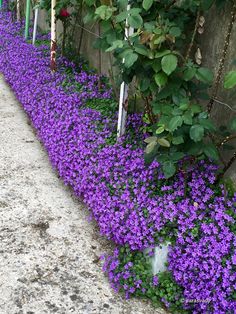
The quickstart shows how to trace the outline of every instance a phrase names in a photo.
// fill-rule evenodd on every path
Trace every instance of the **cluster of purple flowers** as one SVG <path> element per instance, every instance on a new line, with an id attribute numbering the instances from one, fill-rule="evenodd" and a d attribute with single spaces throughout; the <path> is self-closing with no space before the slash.
<path id="1" fill-rule="evenodd" d="M 177 283 L 182 287 L 185 301 L 182 305 L 194 313 L 236 313 L 236 302 L 232 296 L 236 288 L 236 236 L 232 229 L 236 212 L 236 197 L 227 200 L 224 192 L 214 186 L 216 166 L 201 160 L 196 166 L 189 170 L 187 183 L 184 173 L 178 173 L 173 180 L 165 181 L 155 160 L 150 166 L 144 165 L 143 148 L 128 141 L 122 141 L 113 145 L 108 145 L 107 141 L 112 135 L 116 122 L 115 118 L 103 116 L 100 112 L 86 107 L 86 101 L 90 99 L 110 99 L 112 91 L 99 83 L 99 76 L 91 72 L 87 72 L 61 57 L 58 58 L 58 71 L 52 74 L 49 67 L 49 51 L 47 45 L 33 46 L 22 39 L 20 23 L 12 23 L 9 12 L 1 12 L 0 17 L 0 69 L 31 120 L 48 153 L 51 163 L 58 171 L 61 177 L 90 208 L 92 217 L 97 221 L 101 233 L 121 247 L 127 245 L 133 250 L 142 251 L 166 240 L 166 237 L 176 237 L 176 242 L 169 252 L 168 267 Z M 120 285 L 117 279 L 118 256 L 117 252 L 108 267 L 111 281 L 115 287 Z M 130 115 L 128 126 L 138 132 L 141 122 L 139 115 Z M 134 287 L 123 286 L 124 290 L 133 293 L 136 289 L 141 289 L 142 282 L 137 280 Z M 123 271 L 123 276 L 129 276 L 130 263 Z M 153 284 L 158 290 L 158 279 L 154 276 Z M 192 300 L 209 300 L 209 302 L 189 302 Z M 64 70 L 70 67 L 70 75 Z M 67 88 L 63 87 L 65 80 Z"/>

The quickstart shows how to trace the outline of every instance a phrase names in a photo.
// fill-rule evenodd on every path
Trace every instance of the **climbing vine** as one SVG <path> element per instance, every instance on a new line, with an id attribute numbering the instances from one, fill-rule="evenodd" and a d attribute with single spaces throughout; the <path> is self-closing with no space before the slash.
<path id="1" fill-rule="evenodd" d="M 213 5 L 222 5 L 227 1 L 171 1 L 167 0 L 163 1 L 144 0 L 130 2 L 130 8 L 127 9 L 128 0 L 116 1 L 106 1 L 84 0 L 87 10 L 87 14 L 84 19 L 85 22 L 98 22 L 102 28 L 101 37 L 97 41 L 96 46 L 107 52 L 112 52 L 123 80 L 128 84 L 135 81 L 139 97 L 144 100 L 145 107 L 144 119 L 147 124 L 145 131 L 150 135 L 144 140 L 147 144 L 145 157 L 147 162 L 151 162 L 155 157 L 161 165 L 166 177 L 171 177 L 176 171 L 180 160 L 189 155 L 191 163 L 201 158 L 207 157 L 215 161 L 222 160 L 221 150 L 225 136 L 234 131 L 235 120 L 230 122 L 231 128 L 222 132 L 222 128 L 217 127 L 210 117 L 210 108 L 214 101 L 223 71 L 224 60 L 226 56 L 228 47 L 235 18 L 235 5 L 233 5 L 232 16 L 228 30 L 222 59 L 219 62 L 219 69 L 215 82 L 211 70 L 201 66 L 201 53 L 196 40 L 204 32 L 204 13 Z M 134 34 L 124 37 L 126 25 L 134 29 Z M 205 100 L 209 100 L 208 111 L 204 105 Z M 212 97 L 207 91 L 213 86 Z M 226 164 L 224 171 L 229 168 Z"/>

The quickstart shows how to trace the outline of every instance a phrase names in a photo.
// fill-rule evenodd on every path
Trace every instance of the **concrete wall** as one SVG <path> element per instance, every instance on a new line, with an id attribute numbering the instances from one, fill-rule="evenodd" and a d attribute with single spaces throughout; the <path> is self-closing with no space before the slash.
<path id="1" fill-rule="evenodd" d="M 220 9 L 212 8 L 206 16 L 205 29 L 203 35 L 199 38 L 200 42 L 200 46 L 202 50 L 203 65 L 211 68 L 214 72 L 216 74 L 221 57 L 228 26 L 230 20 L 231 12 L 232 5 L 229 3 L 224 9 Z M 229 119 L 236 116 L 236 89 L 230 90 L 225 90 L 221 81 L 218 95 L 217 99 L 226 104 L 225 105 L 215 102 L 212 112 L 212 118 L 217 121 L 218 125 L 224 124 L 226 125 Z M 236 24 L 235 22 L 232 33 L 229 47 L 226 59 L 224 73 L 227 73 L 229 70 L 236 69 L 236 65 L 232 64 L 233 61 L 236 61 Z M 233 178 L 234 182 L 236 182 L 236 161 L 229 171 L 230 176 Z M 232 153 L 230 154 L 226 154 L 226 157 L 230 158 L 229 157 Z M 233 110 L 228 109 L 228 104 Z"/>

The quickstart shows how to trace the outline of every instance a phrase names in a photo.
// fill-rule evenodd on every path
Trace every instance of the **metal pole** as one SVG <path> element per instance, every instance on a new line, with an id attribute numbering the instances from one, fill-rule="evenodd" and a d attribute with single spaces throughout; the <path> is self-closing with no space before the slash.
<path id="1" fill-rule="evenodd" d="M 0 7 L 1 9 L 2 5 L 3 0 L 0 0 Z"/>
<path id="2" fill-rule="evenodd" d="M 120 87 L 119 107 L 118 119 L 117 132 L 117 138 L 121 137 L 125 132 L 125 128 L 127 116 L 128 102 L 128 93 L 129 87 L 127 83 L 126 85 L 123 81 Z M 125 40 L 127 40 L 127 38 L 133 34 L 134 30 L 133 28 L 129 27 L 127 18 L 126 20 L 125 31 Z M 128 3 L 127 10 L 128 11 L 130 10 L 130 6 Z M 125 62 L 125 58 L 121 61 L 124 63 Z"/>
<path id="3" fill-rule="evenodd" d="M 32 41 L 33 45 L 35 45 L 36 37 L 37 29 L 38 17 L 39 11 L 39 7 L 36 7 L 35 12 L 34 22 L 33 35 Z"/>
<path id="4" fill-rule="evenodd" d="M 25 26 L 25 39 L 28 39 L 29 34 L 29 30 L 30 14 L 30 0 L 27 0 L 26 3 L 26 11 Z"/>

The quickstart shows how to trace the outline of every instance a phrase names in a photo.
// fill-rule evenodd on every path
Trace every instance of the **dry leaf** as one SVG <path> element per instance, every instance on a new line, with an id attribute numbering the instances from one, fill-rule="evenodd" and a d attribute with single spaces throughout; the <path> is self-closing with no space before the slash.
<path id="1" fill-rule="evenodd" d="M 205 33 L 204 32 L 204 28 L 203 27 L 199 27 L 198 29 L 198 33 L 201 34 Z"/>
<path id="2" fill-rule="evenodd" d="M 198 65 L 201 65 L 202 61 L 202 55 L 200 49 L 201 48 L 197 48 L 197 50 L 195 54 L 195 60 Z"/>
<path id="3" fill-rule="evenodd" d="M 200 16 L 199 21 L 200 28 L 201 26 L 202 28 L 205 23 L 205 19 L 204 16 Z"/>

